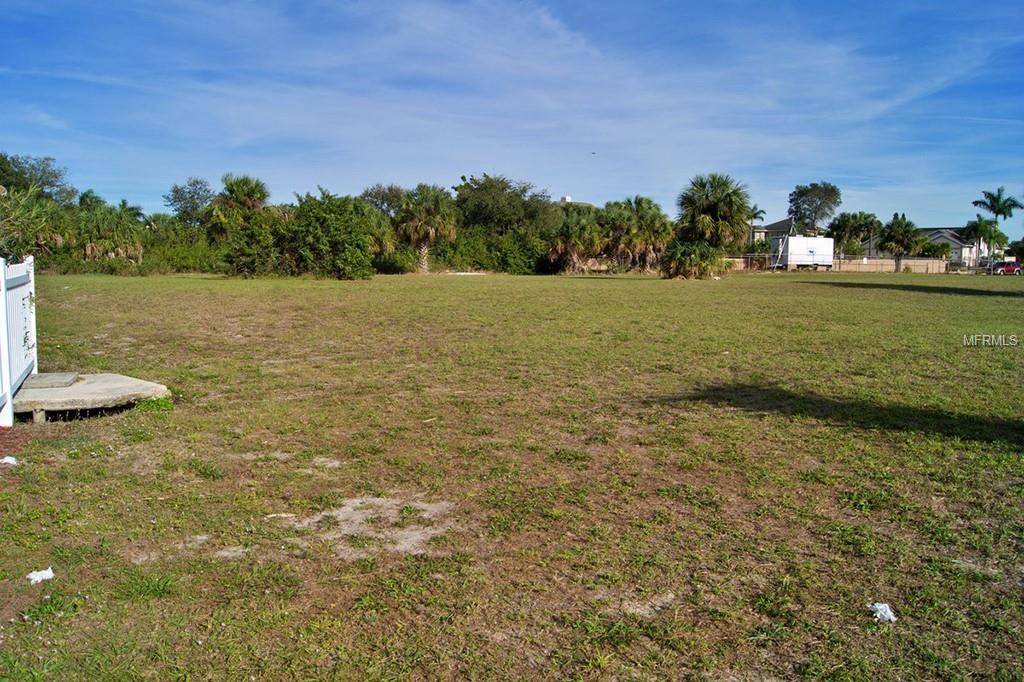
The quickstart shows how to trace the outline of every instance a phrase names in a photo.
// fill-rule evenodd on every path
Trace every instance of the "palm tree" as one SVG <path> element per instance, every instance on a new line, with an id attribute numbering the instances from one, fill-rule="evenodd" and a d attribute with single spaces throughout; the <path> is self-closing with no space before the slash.
<path id="1" fill-rule="evenodd" d="M 457 211 L 451 196 L 445 189 L 433 185 L 421 184 L 405 195 L 396 217 L 397 233 L 409 242 L 419 253 L 418 265 L 420 273 L 429 273 L 429 252 L 432 245 L 439 240 L 453 241 L 456 237 Z"/>
<path id="2" fill-rule="evenodd" d="M 706 175 L 698 175 L 691 180 L 690 185 L 678 196 L 679 222 L 680 236 L 687 241 L 704 241 L 714 247 L 720 247 L 742 242 L 749 230 L 748 221 L 751 215 L 750 198 L 745 186 L 727 175 L 714 173 Z"/>
<path id="3" fill-rule="evenodd" d="M 894 214 L 892 218 L 879 232 L 879 248 L 892 254 L 895 260 L 895 271 L 900 273 L 903 257 L 917 255 L 927 242 L 927 238 L 920 232 L 914 223 L 908 220 L 904 214 Z"/>
<path id="4" fill-rule="evenodd" d="M 981 244 L 987 244 L 989 248 L 989 259 L 990 267 L 993 261 L 992 253 L 996 244 L 1004 244 L 1008 241 L 1006 235 L 1000 230 L 996 219 L 984 217 L 980 214 L 976 214 L 976 218 L 965 225 L 964 235 L 970 239 L 974 239 L 978 245 L 980 259 Z"/>
<path id="5" fill-rule="evenodd" d="M 650 272 L 655 269 L 660 255 L 674 236 L 674 227 L 670 219 L 662 210 L 659 205 L 650 198 L 637 195 L 631 200 L 626 201 L 636 218 L 638 226 L 638 235 L 635 256 L 642 265 L 644 272 Z"/>
<path id="6" fill-rule="evenodd" d="M 259 179 L 246 175 L 235 176 L 229 172 L 222 177 L 224 188 L 214 199 L 212 203 L 229 208 L 238 208 L 252 210 L 260 209 L 266 206 L 270 193 L 265 183 Z"/>
<path id="7" fill-rule="evenodd" d="M 604 226 L 608 234 L 614 256 L 620 265 L 624 266 L 628 270 L 633 268 L 635 256 L 640 245 L 640 232 L 635 213 L 631 209 L 628 199 L 623 201 L 608 202 L 598 217 L 599 222 Z"/>
<path id="8" fill-rule="evenodd" d="M 611 234 L 606 235 L 614 244 L 615 255 L 629 268 L 640 267 L 645 272 L 653 271 L 660 254 L 673 236 L 673 227 L 671 222 L 658 205 L 650 198 L 638 195 L 619 202 L 608 202 L 598 221 L 606 226 Z"/>
<path id="9" fill-rule="evenodd" d="M 97 206 L 103 205 L 106 203 L 93 189 L 87 189 L 80 194 L 78 198 L 78 204 L 80 208 L 87 209 Z"/>
<path id="10" fill-rule="evenodd" d="M 845 212 L 836 216 L 829 225 L 826 235 L 833 238 L 839 248 L 841 257 L 850 250 L 853 245 L 859 245 L 865 238 L 869 240 L 869 248 L 871 237 L 881 229 L 882 224 L 874 214 L 866 212 L 857 212 L 853 213 Z"/>
<path id="11" fill-rule="evenodd" d="M 995 192 L 987 191 L 982 191 L 983 199 L 972 201 L 972 205 L 989 213 L 994 217 L 996 224 L 996 232 L 1002 234 L 998 229 L 998 221 L 1009 219 L 1015 210 L 1024 210 L 1024 205 L 1015 197 L 1006 195 L 1004 187 L 1000 186 Z M 986 239 L 989 249 L 989 263 L 993 261 L 993 250 L 994 242 Z M 982 236 L 978 235 L 979 243 L 979 257 Z M 998 237 L 993 233 L 989 232 L 989 237 Z"/>
<path id="12" fill-rule="evenodd" d="M 753 204 L 750 209 L 749 224 L 750 222 L 750 237 L 749 242 L 752 246 L 754 242 L 754 223 L 759 222 L 763 222 L 766 214 L 764 209 L 760 208 L 757 204 Z"/>
<path id="13" fill-rule="evenodd" d="M 140 205 L 130 205 L 126 199 L 122 199 L 119 203 L 117 209 L 120 213 L 129 218 L 136 221 L 143 221 L 146 215 Z"/>
<path id="14" fill-rule="evenodd" d="M 564 207 L 564 218 L 561 226 L 555 235 L 548 256 L 553 262 L 558 263 L 565 272 L 573 273 L 587 270 L 587 261 L 601 252 L 608 242 L 608 233 L 598 220 L 598 212 L 591 206 L 569 204 Z"/>

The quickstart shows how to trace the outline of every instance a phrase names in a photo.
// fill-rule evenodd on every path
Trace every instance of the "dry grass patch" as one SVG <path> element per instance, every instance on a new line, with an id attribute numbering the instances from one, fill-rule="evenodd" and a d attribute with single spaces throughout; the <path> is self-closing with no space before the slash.
<path id="1" fill-rule="evenodd" d="M 0 591 L 4 596 L 0 678 L 109 679 L 511 679 L 1017 679 L 1024 642 L 1024 476 L 1021 392 L 1013 389 L 1024 368 L 1020 349 L 964 349 L 963 333 L 1021 334 L 1020 278 L 821 275 L 731 277 L 719 282 L 671 282 L 645 278 L 379 277 L 367 282 L 40 276 L 40 354 L 45 370 L 116 371 L 166 383 L 176 393 L 172 410 L 123 412 L 85 421 L 21 426 L 20 466 L 0 471 Z M 877 600 L 891 603 L 900 620 L 878 625 L 864 605 Z M 54 582 L 30 587 L 25 574 L 51 564 L 58 575 Z"/>

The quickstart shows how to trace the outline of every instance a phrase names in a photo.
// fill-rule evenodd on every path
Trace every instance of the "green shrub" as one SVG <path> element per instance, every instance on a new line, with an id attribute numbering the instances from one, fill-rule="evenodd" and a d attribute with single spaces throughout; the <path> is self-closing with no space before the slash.
<path id="1" fill-rule="evenodd" d="M 225 223 L 227 231 L 225 259 L 232 273 L 249 276 L 261 275 L 273 273 L 278 263 L 275 233 L 279 228 L 283 217 L 267 209 L 235 212 Z"/>
<path id="2" fill-rule="evenodd" d="M 343 279 L 358 279 L 372 277 L 374 260 L 387 257 L 394 251 L 395 241 L 394 232 L 386 218 L 380 211 L 363 199 L 333 195 L 321 188 L 319 197 L 308 194 L 300 197 L 292 219 L 283 223 L 277 246 L 283 255 L 284 270 L 292 274 L 309 273 Z"/>
<path id="3" fill-rule="evenodd" d="M 677 238 L 666 249 L 661 258 L 661 267 L 663 276 L 669 278 L 704 278 L 710 276 L 716 271 L 722 271 L 727 269 L 723 250 L 712 246 L 706 242 L 691 242 L 683 241 Z"/>
<path id="4" fill-rule="evenodd" d="M 549 249 L 548 243 L 535 233 L 524 230 L 506 234 L 498 238 L 496 252 L 498 269 L 513 274 L 531 274 L 551 270 L 550 262 L 547 257 Z"/>
<path id="5" fill-rule="evenodd" d="M 438 242 L 433 246 L 432 255 L 436 263 L 443 268 L 459 271 L 480 270 L 497 270 L 496 262 L 492 252 L 491 240 L 485 228 L 478 226 L 463 226 L 457 231 L 455 240 Z"/>
<path id="6" fill-rule="evenodd" d="M 103 274 L 124 276 L 139 275 L 144 274 L 138 263 L 126 258 L 111 258 L 95 260 L 85 260 L 78 253 L 65 252 L 49 255 L 43 255 L 38 258 L 37 267 L 41 270 L 53 271 L 62 274 Z"/>
<path id="7" fill-rule="evenodd" d="M 379 256 L 374 259 L 374 268 L 377 272 L 387 274 L 400 274 L 409 273 L 415 271 L 417 266 L 417 253 L 407 244 L 401 243 L 391 253 Z"/>

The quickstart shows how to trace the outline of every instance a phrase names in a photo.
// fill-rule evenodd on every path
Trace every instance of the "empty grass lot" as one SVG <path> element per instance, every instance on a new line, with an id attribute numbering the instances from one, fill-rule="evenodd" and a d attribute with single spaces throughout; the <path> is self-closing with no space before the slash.
<path id="1" fill-rule="evenodd" d="M 717 282 L 608 277 L 377 277 L 371 281 L 235 280 L 195 277 L 40 276 L 38 302 L 42 370 L 115 371 L 167 383 L 175 399 L 89 420 L 16 427 L 29 439 L 16 446 L 21 466 L 0 469 L 0 678 L 103 679 L 616 679 L 627 678 L 1024 679 L 1024 348 L 963 348 L 963 334 L 1024 334 L 1024 278 L 829 274 L 736 276 Z M 891 603 L 898 622 L 875 624 L 866 604 Z M 30 587 L 25 574 L 51 564 L 57 579 Z"/>

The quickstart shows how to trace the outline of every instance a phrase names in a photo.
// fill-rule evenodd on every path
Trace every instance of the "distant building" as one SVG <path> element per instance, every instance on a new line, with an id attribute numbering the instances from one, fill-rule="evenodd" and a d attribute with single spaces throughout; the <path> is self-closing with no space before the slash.
<path id="1" fill-rule="evenodd" d="M 594 208 L 594 205 L 589 203 L 585 202 L 574 201 L 572 197 L 568 195 L 561 197 L 557 203 L 561 206 L 565 206 L 571 204 L 579 206 L 590 207 Z"/>
<path id="2" fill-rule="evenodd" d="M 767 225 L 754 225 L 751 232 L 752 236 L 751 242 L 765 239 L 770 241 L 772 238 L 785 236 L 794 234 L 794 222 L 792 217 L 785 218 Z"/>
<path id="3" fill-rule="evenodd" d="M 950 263 L 971 267 L 977 266 L 989 256 L 989 250 L 987 245 L 983 245 L 979 251 L 978 244 L 973 240 L 965 236 L 966 227 L 938 227 L 934 228 L 919 228 L 920 232 L 927 237 L 930 242 L 940 244 L 949 244 L 951 249 Z M 890 257 L 887 252 L 878 249 L 878 236 L 874 235 L 871 239 L 862 242 L 865 254 L 874 257 Z"/>

